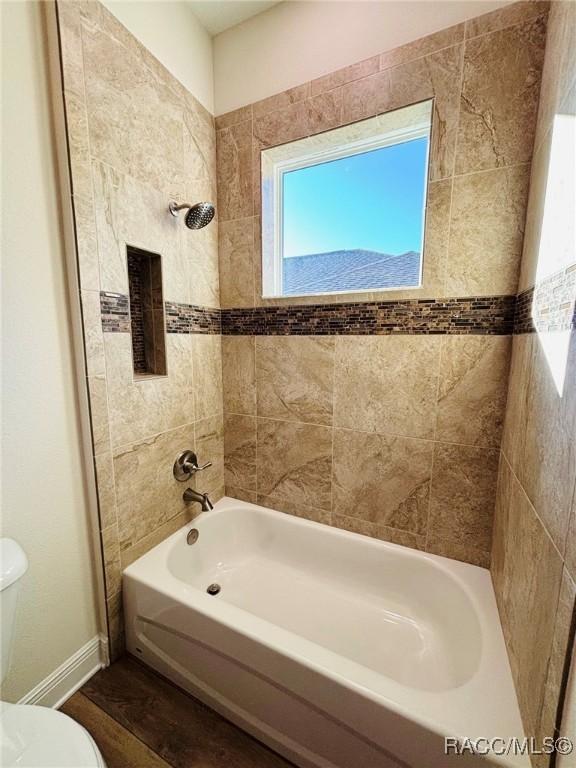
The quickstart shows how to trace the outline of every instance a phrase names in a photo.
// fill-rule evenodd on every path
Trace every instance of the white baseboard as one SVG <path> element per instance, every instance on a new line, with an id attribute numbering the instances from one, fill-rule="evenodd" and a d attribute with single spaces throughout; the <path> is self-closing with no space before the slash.
<path id="1" fill-rule="evenodd" d="M 108 657 L 108 641 L 104 635 L 97 635 L 80 649 L 20 700 L 18 704 L 29 704 L 45 706 L 57 709 L 90 678 L 93 674 L 106 665 Z"/>

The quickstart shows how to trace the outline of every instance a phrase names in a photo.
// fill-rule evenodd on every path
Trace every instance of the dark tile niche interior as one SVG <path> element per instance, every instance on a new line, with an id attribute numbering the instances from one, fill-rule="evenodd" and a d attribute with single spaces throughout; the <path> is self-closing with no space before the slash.
<path id="1" fill-rule="evenodd" d="M 166 360 L 161 260 L 160 255 L 149 252 L 127 245 L 127 255 L 131 333 L 134 376 L 166 375 Z"/>

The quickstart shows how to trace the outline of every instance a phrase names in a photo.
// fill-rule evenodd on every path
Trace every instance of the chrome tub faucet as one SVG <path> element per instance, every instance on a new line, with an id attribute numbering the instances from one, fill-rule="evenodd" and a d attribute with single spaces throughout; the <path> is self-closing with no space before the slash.
<path id="1" fill-rule="evenodd" d="M 209 498 L 208 493 L 201 493 L 188 487 L 183 494 L 183 498 L 186 503 L 191 503 L 195 502 L 200 503 L 203 512 L 209 511 L 213 509 L 213 505 Z"/>
<path id="2" fill-rule="evenodd" d="M 208 462 L 199 467 L 197 455 L 191 450 L 186 450 L 177 457 L 173 467 L 173 472 L 175 479 L 181 482 L 187 481 L 198 472 L 202 471 L 212 466 L 212 462 Z M 182 497 L 186 503 L 200 503 L 203 511 L 209 511 L 213 509 L 213 505 L 209 498 L 207 493 L 201 493 L 191 488 L 187 488 Z"/>

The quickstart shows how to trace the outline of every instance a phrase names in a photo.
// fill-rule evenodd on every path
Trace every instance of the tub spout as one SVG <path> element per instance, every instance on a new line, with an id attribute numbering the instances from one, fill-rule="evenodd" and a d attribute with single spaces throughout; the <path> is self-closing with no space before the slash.
<path id="1" fill-rule="evenodd" d="M 189 488 L 183 493 L 183 498 L 186 503 L 196 502 L 201 504 L 202 511 L 209 511 L 213 509 L 213 505 L 206 493 L 203 494 Z"/>

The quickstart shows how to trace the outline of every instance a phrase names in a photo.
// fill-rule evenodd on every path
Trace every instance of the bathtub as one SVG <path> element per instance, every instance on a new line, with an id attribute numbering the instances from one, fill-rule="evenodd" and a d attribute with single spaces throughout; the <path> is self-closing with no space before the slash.
<path id="1" fill-rule="evenodd" d="M 443 738 L 524 737 L 489 574 L 487 570 L 315 523 L 227 497 L 129 566 L 122 575 L 128 651 L 302 768 L 441 768 L 445 766 L 530 765 L 527 757 L 478 756 L 472 753 L 446 758 Z M 198 532 L 197 541 L 189 546 L 186 535 L 193 526 Z M 221 588 L 214 596 L 206 591 L 213 583 Z"/>

